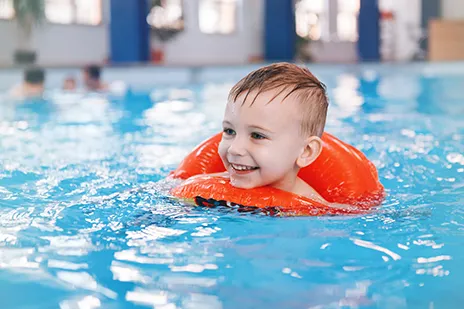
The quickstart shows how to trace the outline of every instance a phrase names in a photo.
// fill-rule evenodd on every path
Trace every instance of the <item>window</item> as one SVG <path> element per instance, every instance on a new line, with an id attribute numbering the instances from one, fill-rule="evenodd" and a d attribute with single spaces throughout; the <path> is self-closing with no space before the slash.
<path id="1" fill-rule="evenodd" d="M 12 19 L 14 16 L 14 11 L 13 4 L 12 0 L 0 0 L 0 19 Z"/>
<path id="2" fill-rule="evenodd" d="M 45 12 L 46 18 L 51 22 L 55 23 L 68 24 L 73 23 L 74 19 L 74 15 L 73 0 L 46 0 Z"/>
<path id="3" fill-rule="evenodd" d="M 102 4 L 101 0 L 75 0 L 76 19 L 76 23 L 82 24 L 97 25 L 102 22 Z"/>
<path id="4" fill-rule="evenodd" d="M 339 40 L 343 41 L 347 41 L 356 42 L 358 38 L 357 20 L 360 6 L 360 0 L 338 0 L 337 28 L 337 33 Z"/>
<path id="5" fill-rule="evenodd" d="M 199 27 L 201 32 L 209 34 L 229 34 L 235 32 L 237 25 L 237 12 L 238 0 L 200 0 L 199 7 Z"/>
<path id="6" fill-rule="evenodd" d="M 153 5 L 147 18 L 148 24 L 157 29 L 171 29 L 182 30 L 184 29 L 183 12 L 183 0 L 165 0 L 158 3 L 158 5 Z"/>
<path id="7" fill-rule="evenodd" d="M 328 4 L 326 0 L 298 0 L 295 6 L 295 12 L 296 32 L 300 37 L 315 40 L 319 40 L 328 38 L 328 10 Z"/>
<path id="8" fill-rule="evenodd" d="M 96 25 L 100 24 L 102 20 L 102 5 L 101 0 L 46 0 L 45 5 L 45 16 L 50 22 L 64 24 L 70 24 L 75 23 L 79 24 Z"/>

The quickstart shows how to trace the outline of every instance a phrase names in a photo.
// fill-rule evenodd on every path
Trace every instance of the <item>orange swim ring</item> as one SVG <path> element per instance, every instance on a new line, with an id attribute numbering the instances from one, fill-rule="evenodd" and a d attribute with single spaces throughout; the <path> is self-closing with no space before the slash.
<path id="1" fill-rule="evenodd" d="M 183 160 L 175 171 L 169 175 L 173 178 L 188 179 L 181 184 L 171 190 L 171 194 L 176 197 L 195 200 L 197 204 L 206 205 L 215 204 L 211 201 L 220 201 L 228 205 L 236 205 L 256 207 L 266 210 L 277 210 L 281 213 L 289 215 L 306 215 L 310 216 L 321 215 L 356 214 L 365 212 L 376 206 L 380 205 L 384 198 L 384 189 L 378 178 L 377 170 L 361 151 L 325 132 L 322 137 L 323 149 L 319 157 L 310 165 L 300 170 L 299 177 L 305 181 L 321 195 L 327 202 L 351 205 L 353 207 L 336 208 L 302 196 L 270 187 L 260 187 L 252 189 L 241 189 L 232 186 L 228 179 L 222 177 L 203 175 L 213 173 L 225 172 L 226 170 L 217 151 L 223 133 L 220 133 L 201 143 Z M 196 175 L 200 176 L 189 179 Z"/>

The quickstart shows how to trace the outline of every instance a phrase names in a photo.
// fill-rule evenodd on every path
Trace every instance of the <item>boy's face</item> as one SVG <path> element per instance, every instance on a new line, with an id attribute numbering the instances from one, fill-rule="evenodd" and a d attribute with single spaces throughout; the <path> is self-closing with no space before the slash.
<path id="1" fill-rule="evenodd" d="M 234 102 L 227 102 L 223 124 L 223 135 L 218 150 L 220 156 L 229 174 L 232 185 L 241 188 L 251 188 L 269 185 L 284 190 L 291 191 L 296 179 L 299 168 L 297 160 L 305 148 L 306 140 L 300 132 L 301 124 L 301 113 L 299 103 L 292 94 L 282 102 L 285 92 L 274 99 L 270 101 L 276 93 L 276 89 L 260 94 L 252 105 L 250 105 L 256 93 L 251 93 L 243 105 L 244 93 Z"/>

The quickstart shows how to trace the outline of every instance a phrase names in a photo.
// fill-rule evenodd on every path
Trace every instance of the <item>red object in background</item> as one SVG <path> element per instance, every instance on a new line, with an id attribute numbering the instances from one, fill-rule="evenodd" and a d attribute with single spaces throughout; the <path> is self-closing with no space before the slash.
<path id="1" fill-rule="evenodd" d="M 381 11 L 380 14 L 380 19 L 385 20 L 390 20 L 394 19 L 394 13 L 391 11 Z"/>
<path id="2" fill-rule="evenodd" d="M 163 63 L 164 61 L 164 51 L 160 49 L 152 49 L 151 52 L 151 61 L 154 63 Z"/>

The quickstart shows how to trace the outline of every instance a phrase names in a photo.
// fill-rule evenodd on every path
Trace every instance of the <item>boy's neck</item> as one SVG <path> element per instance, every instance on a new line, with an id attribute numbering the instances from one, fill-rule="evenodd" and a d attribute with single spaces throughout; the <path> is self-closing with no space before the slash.
<path id="1" fill-rule="evenodd" d="M 271 184 L 272 187 L 279 189 L 284 191 L 293 192 L 295 191 L 297 186 L 298 186 L 298 176 L 297 176 L 300 169 L 301 168 L 295 168 L 292 172 L 291 174 L 287 175 L 287 177 L 277 183 Z"/>

